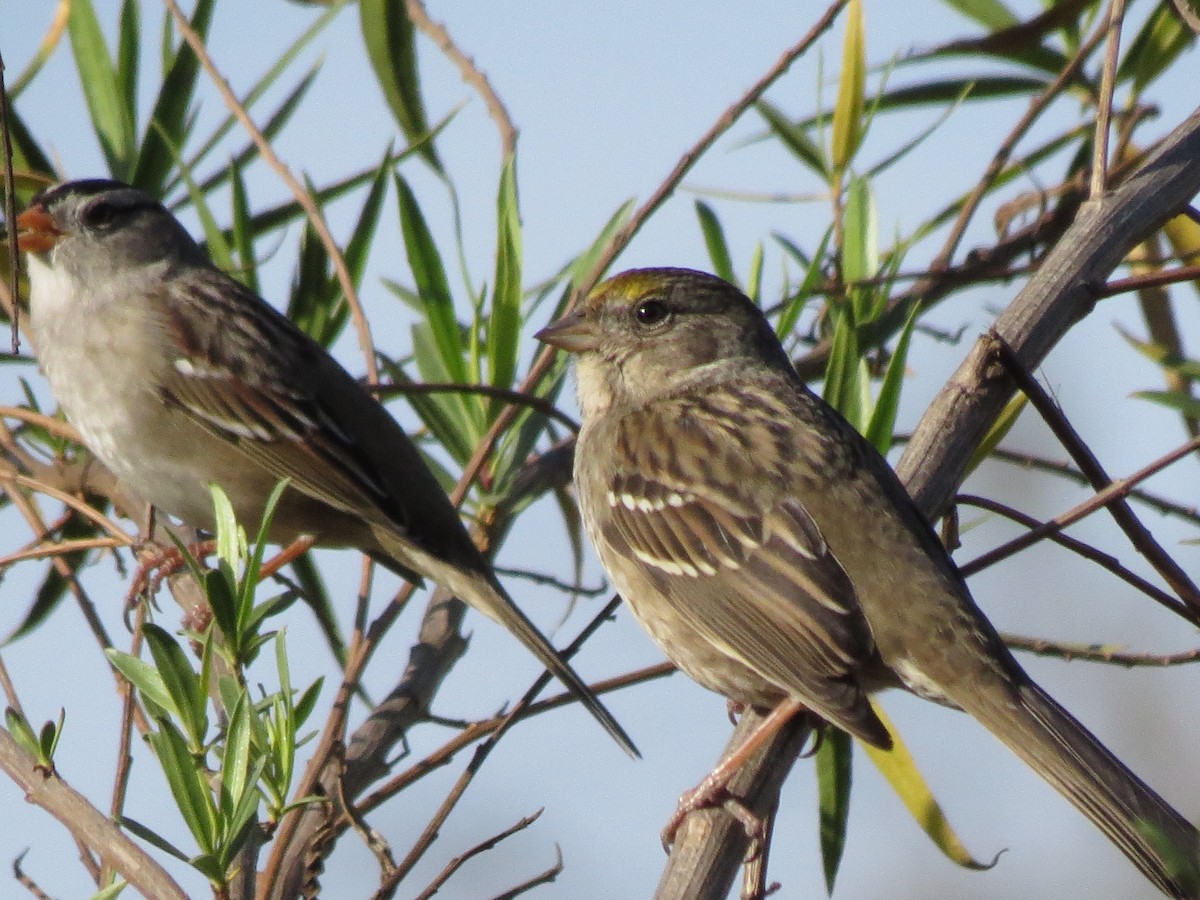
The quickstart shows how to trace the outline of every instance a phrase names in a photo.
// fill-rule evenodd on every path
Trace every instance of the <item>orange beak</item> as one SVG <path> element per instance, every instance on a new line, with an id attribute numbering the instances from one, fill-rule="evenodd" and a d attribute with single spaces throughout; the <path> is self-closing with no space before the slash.
<path id="1" fill-rule="evenodd" d="M 64 233 L 58 228 L 53 219 L 41 205 L 34 205 L 18 215 L 15 221 L 17 228 L 17 243 L 20 250 L 39 253 L 49 251 Z"/>

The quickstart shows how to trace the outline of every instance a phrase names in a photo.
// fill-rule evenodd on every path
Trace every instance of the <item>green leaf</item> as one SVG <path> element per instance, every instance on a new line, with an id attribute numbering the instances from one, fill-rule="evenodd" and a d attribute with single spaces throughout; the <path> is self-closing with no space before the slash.
<path id="1" fill-rule="evenodd" d="M 449 375 L 449 380 L 461 383 L 468 381 L 460 328 L 442 260 L 415 196 L 405 179 L 397 173 L 395 178 L 401 227 L 408 259 L 424 309 L 425 318 L 444 371 Z"/>
<path id="2" fill-rule="evenodd" d="M 1133 396 L 1142 399 L 1147 400 L 1174 410 L 1178 411 L 1185 416 L 1192 418 L 1200 417 L 1200 400 L 1182 391 L 1146 390 L 1134 392 Z"/>
<path id="3" fill-rule="evenodd" d="M 791 122 L 776 106 L 766 101 L 760 101 L 755 104 L 755 108 L 766 122 L 771 133 L 799 160 L 808 166 L 823 180 L 828 180 L 830 165 L 820 144 L 810 138 L 805 127 Z"/>
<path id="4" fill-rule="evenodd" d="M 197 758 L 191 753 L 183 736 L 169 720 L 163 719 L 158 722 L 159 730 L 149 735 L 148 739 L 158 758 L 178 808 L 187 826 L 204 854 L 212 854 L 218 846 L 219 832 L 217 812 L 207 779 L 207 773 Z"/>
<path id="5" fill-rule="evenodd" d="M 130 832 L 135 836 L 173 857 L 185 863 L 191 863 L 191 857 L 183 851 L 175 846 L 166 839 L 138 821 L 123 815 L 119 820 L 122 828 Z"/>
<path id="6" fill-rule="evenodd" d="M 198 59 L 188 42 L 181 40 L 170 66 L 163 79 L 140 147 L 132 184 L 156 195 L 160 194 L 187 138 L 187 116 L 194 94 L 200 68 Z M 192 28 L 203 38 L 207 37 L 215 0 L 198 0 L 190 22 Z"/>
<path id="7" fill-rule="evenodd" d="M 226 809 L 223 796 L 222 813 L 227 819 L 232 813 L 234 807 L 241 803 L 248 787 L 247 778 L 251 763 L 251 732 L 249 699 L 243 688 L 230 715 L 222 754 L 221 777 L 222 788 L 231 805 Z"/>
<path id="8" fill-rule="evenodd" d="M 863 430 L 861 397 L 862 382 L 866 379 L 852 310 L 848 304 L 843 304 L 836 318 L 826 370 L 823 394 L 825 400 L 859 430 Z"/>
<path id="9" fill-rule="evenodd" d="M 1119 82 L 1131 80 L 1135 92 L 1139 93 L 1167 69 L 1195 41 L 1195 36 L 1174 10 L 1170 2 L 1161 2 L 1144 24 L 1139 32 L 1130 44 L 1118 69 L 1117 78 Z"/>
<path id="10" fill-rule="evenodd" d="M 490 385 L 507 388 L 514 384 L 521 337 L 522 268 L 522 239 L 514 157 L 509 157 L 502 168 L 497 200 L 497 234 L 496 267 L 487 337 L 487 351 Z M 503 404 L 497 401 L 491 403 L 490 422 L 497 415 Z"/>
<path id="11" fill-rule="evenodd" d="M 844 216 L 844 244 L 842 254 L 842 277 L 848 282 L 872 279 L 878 274 L 879 264 L 877 214 L 870 182 L 863 178 L 853 178 L 849 185 Z M 866 304 L 861 300 L 855 303 L 856 312 L 861 316 L 867 311 Z M 868 288 L 854 288 L 851 296 L 869 293 Z M 864 319 L 860 324 L 867 324 Z"/>
<path id="12" fill-rule="evenodd" d="M 411 143 L 422 138 L 429 132 L 420 86 L 414 29 L 401 3 L 394 0 L 359 0 L 360 23 L 367 54 L 386 102 L 402 131 Z M 434 169 L 441 172 L 441 165 L 432 144 L 425 144 L 420 153 Z"/>
<path id="13" fill-rule="evenodd" d="M 1018 393 L 1010 399 L 973 452 L 966 471 L 968 475 L 974 472 L 983 461 L 987 459 L 1011 429 L 1028 403 L 1028 397 L 1023 393 Z"/>
<path id="14" fill-rule="evenodd" d="M 887 367 L 869 423 L 864 435 L 882 454 L 886 454 L 892 442 L 911 337 L 920 306 L 914 303 Z"/>
<path id="15" fill-rule="evenodd" d="M 700 200 L 696 200 L 695 207 L 706 246 L 713 266 L 714 273 L 726 281 L 736 285 L 737 281 L 734 273 L 729 250 L 723 230 L 718 218 L 710 205 Z"/>
<path id="16" fill-rule="evenodd" d="M 177 718 L 182 716 L 160 673 L 152 665 L 133 655 L 114 649 L 106 649 L 105 654 L 114 668 L 139 691 L 143 698 L 158 709 Z"/>
<path id="17" fill-rule="evenodd" d="M 124 881 L 118 881 L 110 885 L 93 894 L 89 900 L 115 900 L 123 891 L 128 883 Z"/>
<path id="18" fill-rule="evenodd" d="M 35 758 L 40 758 L 40 749 L 38 739 L 26 718 L 17 710 L 11 706 L 6 708 L 5 713 L 6 727 L 15 741 L 28 753 Z"/>
<path id="19" fill-rule="evenodd" d="M 999 0 L 942 0 L 946 5 L 959 12 L 991 31 L 1002 29 L 1017 24 L 1018 18 Z"/>
<path id="20" fill-rule="evenodd" d="M 126 105 L 126 97 L 116 71 L 91 0 L 73 0 L 68 20 L 68 28 L 74 57 L 90 115 L 92 127 L 98 138 L 110 171 L 116 179 L 130 181 L 135 159 L 134 110 Z"/>
<path id="21" fill-rule="evenodd" d="M 251 214 L 247 192 L 241 169 L 237 164 L 231 164 L 230 171 L 232 218 L 231 242 L 237 253 L 238 265 L 230 273 L 255 294 L 262 294 L 259 285 L 257 260 L 254 250 L 254 235 L 251 225 Z"/>
<path id="22" fill-rule="evenodd" d="M 850 737 L 840 729 L 828 728 L 821 737 L 816 754 L 816 764 L 819 798 L 819 830 L 824 874 L 828 893 L 832 894 L 845 845 L 852 777 L 852 745 Z"/>
<path id="23" fill-rule="evenodd" d="M 156 624 L 144 625 L 145 638 L 157 670 L 178 714 L 180 722 L 186 731 L 191 752 L 198 752 L 203 748 L 208 728 L 206 686 L 197 676 L 182 649 L 169 633 Z"/>
<path id="24" fill-rule="evenodd" d="M 141 26 L 140 4 L 137 0 L 126 0 L 122 4 L 120 15 L 116 73 L 117 82 L 123 106 L 130 111 L 137 109 L 137 98 L 139 67 Z"/>
<path id="25" fill-rule="evenodd" d="M 807 264 L 801 257 L 801 262 L 806 265 L 805 277 L 799 288 L 785 303 L 776 326 L 776 331 L 781 341 L 787 339 L 791 334 L 806 303 L 822 283 L 824 276 L 822 267 L 833 233 L 833 228 L 831 224 L 826 230 L 815 254 Z"/>

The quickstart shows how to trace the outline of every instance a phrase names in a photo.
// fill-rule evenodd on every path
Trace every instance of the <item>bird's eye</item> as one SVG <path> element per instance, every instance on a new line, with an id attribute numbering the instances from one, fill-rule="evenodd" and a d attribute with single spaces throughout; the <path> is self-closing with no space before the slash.
<path id="1" fill-rule="evenodd" d="M 102 228 L 112 223 L 118 214 L 117 208 L 112 204 L 103 200 L 98 200 L 89 204 L 82 210 L 80 215 L 82 223 L 87 227 Z"/>
<path id="2" fill-rule="evenodd" d="M 641 301 L 634 309 L 634 316 L 638 324 L 645 326 L 657 325 L 667 319 L 670 313 L 670 309 L 663 301 L 655 299 Z"/>

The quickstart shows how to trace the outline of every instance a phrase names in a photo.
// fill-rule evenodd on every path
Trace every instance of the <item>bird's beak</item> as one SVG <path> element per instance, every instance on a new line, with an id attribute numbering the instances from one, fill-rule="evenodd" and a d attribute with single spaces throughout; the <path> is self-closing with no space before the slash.
<path id="1" fill-rule="evenodd" d="M 64 234 L 43 206 L 35 204 L 17 216 L 15 223 L 17 227 L 17 243 L 20 250 L 30 252 L 41 253 L 50 250 Z"/>
<path id="2" fill-rule="evenodd" d="M 537 339 L 557 348 L 575 353 L 593 351 L 599 348 L 599 335 L 594 323 L 588 320 L 578 309 L 549 324 L 534 335 Z"/>

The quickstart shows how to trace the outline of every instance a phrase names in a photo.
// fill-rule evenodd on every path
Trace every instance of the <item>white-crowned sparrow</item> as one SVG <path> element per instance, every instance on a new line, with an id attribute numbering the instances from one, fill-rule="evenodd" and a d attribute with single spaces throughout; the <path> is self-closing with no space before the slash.
<path id="1" fill-rule="evenodd" d="M 381 405 L 322 348 L 246 287 L 216 268 L 180 224 L 154 197 L 120 183 L 104 180 L 66 182 L 41 193 L 17 219 L 19 247 L 27 252 L 38 357 L 54 394 L 89 449 L 138 497 L 195 527 L 212 528 L 209 484 L 221 485 L 242 521 L 257 524 L 270 491 L 284 476 L 292 480 L 274 516 L 271 538 L 282 543 L 309 534 L 321 545 L 357 547 L 400 572 L 430 578 L 511 630 L 557 678 L 561 679 L 627 752 L 637 754 L 630 740 L 592 692 L 506 594 L 412 442 Z"/>
<path id="2" fill-rule="evenodd" d="M 763 708 L 797 700 L 827 721 L 870 744 L 887 749 L 892 741 L 866 699 L 870 692 L 893 685 L 967 711 L 1081 810 L 1160 890 L 1173 897 L 1195 897 L 1200 834 L 1026 675 L 977 606 L 941 543 L 880 454 L 800 381 L 765 317 L 740 291 L 714 276 L 683 269 L 645 269 L 620 274 L 597 287 L 580 308 L 538 333 L 541 340 L 577 354 L 578 396 L 584 419 L 576 450 L 575 484 L 585 525 L 609 576 L 634 613 L 677 665 L 703 685 L 741 703 Z"/>

